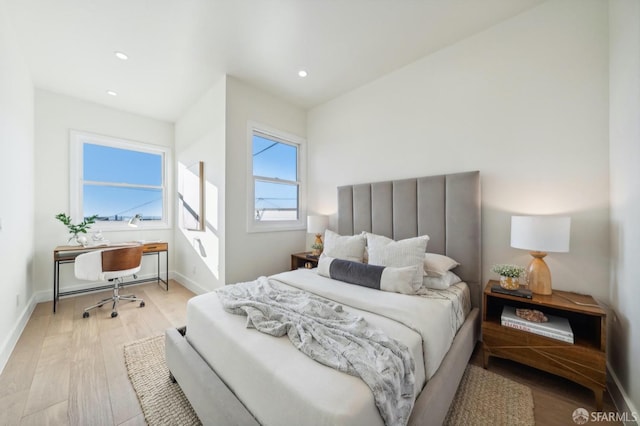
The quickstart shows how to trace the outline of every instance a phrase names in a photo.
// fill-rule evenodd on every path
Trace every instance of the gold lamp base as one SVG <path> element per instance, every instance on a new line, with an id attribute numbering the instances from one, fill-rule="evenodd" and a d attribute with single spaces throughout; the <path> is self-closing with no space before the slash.
<path id="1" fill-rule="evenodd" d="M 527 275 L 529 287 L 533 294 L 546 295 L 552 295 L 551 276 L 550 271 L 546 263 L 543 259 L 547 254 L 546 252 L 534 251 L 530 253 L 533 258 L 527 268 Z"/>
<path id="2" fill-rule="evenodd" d="M 318 246 L 322 247 L 323 246 L 322 235 L 323 234 L 317 233 L 315 235 L 315 241 L 313 245 L 317 247 Z M 322 249 L 316 248 L 312 248 L 312 255 L 314 256 L 318 256 L 322 253 Z"/>

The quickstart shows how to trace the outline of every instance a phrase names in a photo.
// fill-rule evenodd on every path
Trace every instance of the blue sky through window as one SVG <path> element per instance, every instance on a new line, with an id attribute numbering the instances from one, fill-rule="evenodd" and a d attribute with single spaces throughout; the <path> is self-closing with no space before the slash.
<path id="1" fill-rule="evenodd" d="M 253 172 L 254 176 L 259 176 L 292 181 L 297 181 L 297 147 L 290 145 L 274 141 L 260 136 L 254 135 L 253 140 Z"/>
<path id="2" fill-rule="evenodd" d="M 125 220 L 137 214 L 141 214 L 145 220 L 161 220 L 163 212 L 163 196 L 161 187 L 163 180 L 163 156 L 158 154 L 87 143 L 83 144 L 83 177 L 85 182 L 83 186 L 83 213 L 85 217 L 95 214 L 106 220 Z M 120 186 L 123 184 L 135 186 Z"/>
<path id="3" fill-rule="evenodd" d="M 255 185 L 256 208 L 259 209 L 283 209 L 281 208 L 293 209 L 297 208 L 298 189 L 297 185 L 263 182 L 258 181 Z"/>
<path id="4" fill-rule="evenodd" d="M 254 187 L 255 194 L 254 209 L 260 212 L 267 212 L 267 214 L 257 213 L 257 220 L 297 220 L 299 189 L 297 183 L 298 150 L 297 146 L 275 141 L 265 137 L 253 134 L 253 176 L 281 180 L 286 182 L 268 182 L 256 180 Z M 285 213 L 275 213 L 279 211 Z"/>

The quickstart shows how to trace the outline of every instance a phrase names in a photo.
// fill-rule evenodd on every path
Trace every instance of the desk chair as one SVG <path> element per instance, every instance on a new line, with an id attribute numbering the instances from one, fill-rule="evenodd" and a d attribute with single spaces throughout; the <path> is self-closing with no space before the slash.
<path id="1" fill-rule="evenodd" d="M 135 297 L 135 295 L 120 295 L 119 290 L 120 286 L 123 282 L 125 277 L 132 276 L 140 270 L 143 250 L 143 245 L 130 247 L 100 250 L 93 251 L 79 255 L 75 260 L 74 270 L 76 278 L 86 280 L 97 281 L 95 280 L 108 281 L 112 281 L 114 285 L 112 296 L 84 309 L 83 318 L 89 317 L 89 310 L 100 307 L 109 302 L 113 303 L 111 315 L 112 318 L 118 315 L 117 308 L 119 300 L 140 301 L 140 308 L 145 306 L 144 300 Z"/>

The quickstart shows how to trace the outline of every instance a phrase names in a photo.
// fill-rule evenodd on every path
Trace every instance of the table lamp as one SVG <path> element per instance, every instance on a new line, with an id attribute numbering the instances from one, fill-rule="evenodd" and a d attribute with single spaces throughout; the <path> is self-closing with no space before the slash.
<path id="1" fill-rule="evenodd" d="M 536 294 L 545 295 L 552 295 L 551 274 L 549 269 L 543 258 L 550 252 L 568 252 L 570 240 L 570 217 L 552 216 L 511 216 L 511 247 L 528 250 L 533 257 L 527 269 L 527 280 L 531 291 Z"/>
<path id="2" fill-rule="evenodd" d="M 132 218 L 128 221 L 128 225 L 131 227 L 138 227 L 141 220 L 142 220 L 142 216 L 139 214 L 134 215 L 136 216 L 130 217 Z"/>
<path id="3" fill-rule="evenodd" d="M 322 251 L 323 243 L 322 239 L 322 235 L 325 231 L 328 226 L 328 216 L 318 215 L 311 215 L 307 217 L 307 232 L 315 234 L 315 240 L 312 246 L 312 252 L 314 256 L 319 256 Z"/>

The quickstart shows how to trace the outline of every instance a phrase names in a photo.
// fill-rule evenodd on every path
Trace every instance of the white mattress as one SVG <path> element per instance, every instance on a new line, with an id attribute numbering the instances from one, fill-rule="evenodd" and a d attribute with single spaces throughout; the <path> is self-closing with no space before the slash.
<path id="1" fill-rule="evenodd" d="M 246 327 L 246 317 L 227 313 L 223 310 L 215 291 L 190 299 L 187 309 L 187 340 L 258 420 L 263 425 L 303 424 L 308 425 L 383 425 L 371 392 L 361 379 L 337 371 L 313 361 L 294 347 L 287 337 L 276 338 Z M 317 275 L 315 270 L 300 269 L 269 277 L 283 284 L 304 289 L 343 304 L 345 310 L 362 316 L 367 321 L 406 345 L 415 360 L 416 396 L 427 381 L 436 371 L 469 310 L 469 292 L 464 282 L 446 291 L 434 291 L 425 296 L 410 296 L 385 292 L 348 284 Z"/>

